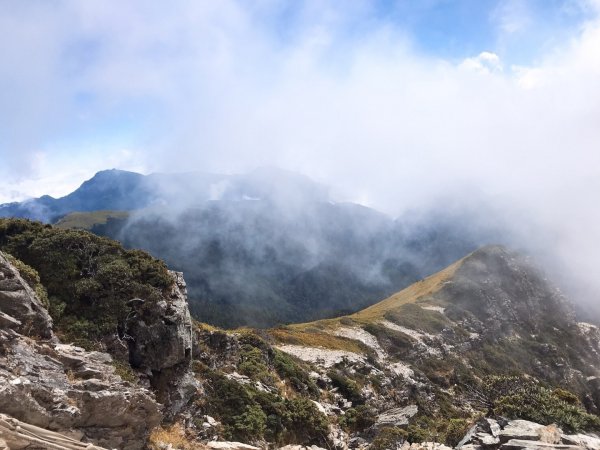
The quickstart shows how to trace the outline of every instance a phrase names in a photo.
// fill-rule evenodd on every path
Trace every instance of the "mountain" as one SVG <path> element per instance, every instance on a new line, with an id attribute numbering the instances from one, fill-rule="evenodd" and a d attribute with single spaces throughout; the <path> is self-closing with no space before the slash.
<path id="1" fill-rule="evenodd" d="M 493 242 L 507 243 L 506 233 L 487 218 L 483 224 L 473 216 L 453 211 L 424 215 L 410 214 L 395 220 L 375 210 L 356 204 L 330 201 L 327 188 L 301 175 L 272 168 L 262 168 L 246 174 L 234 175 L 215 175 L 198 173 L 141 175 L 118 171 L 100 172 L 70 195 L 56 200 L 44 212 L 58 218 L 56 225 L 62 228 L 87 229 L 97 234 L 119 240 L 128 248 L 141 248 L 166 261 L 169 267 L 186 273 L 191 309 L 197 319 L 224 327 L 250 326 L 268 327 L 281 323 L 303 322 L 355 312 L 440 269 L 481 245 Z M 19 205 L 21 213 L 35 210 L 36 201 Z M 0 216 L 15 210 L 0 206 Z"/>
<path id="2" fill-rule="evenodd" d="M 165 265 L 139 250 L 126 250 L 119 243 L 78 230 L 63 230 L 23 220 L 3 219 L 0 223 L 0 429 L 9 448 L 84 448 L 88 443 L 126 449 L 212 449 L 309 448 L 380 450 L 394 448 L 447 450 L 461 443 L 465 448 L 512 449 L 598 449 L 600 438 L 592 432 L 600 430 L 600 329 L 590 324 L 577 322 L 570 303 L 529 259 L 503 247 L 487 246 L 464 257 L 447 268 L 357 313 L 332 319 L 260 330 L 246 329 L 227 331 L 189 320 L 183 275 L 167 271 Z M 75 341 L 87 348 L 69 345 Z"/>
<path id="3" fill-rule="evenodd" d="M 0 205 L 0 217 L 26 218 L 51 223 L 70 213 L 77 212 L 108 211 L 131 211 L 153 206 L 186 207 L 200 204 L 212 200 L 236 201 L 268 199 L 273 202 L 300 205 L 305 201 L 326 199 L 326 189 L 303 176 L 289 172 L 267 167 L 243 175 L 223 175 L 194 172 L 174 174 L 153 174 L 145 176 L 137 173 L 113 169 L 99 172 L 73 192 L 58 199 L 48 196 Z"/>
<path id="4" fill-rule="evenodd" d="M 455 446 L 465 430 L 459 431 L 459 438 L 454 440 L 455 427 L 465 427 L 464 419 L 481 414 L 525 419 L 570 428 L 586 422 L 589 427 L 597 429 L 600 400 L 600 330 L 596 326 L 576 321 L 572 305 L 529 259 L 502 247 L 490 246 L 476 251 L 437 273 L 368 308 L 348 316 L 308 323 L 278 327 L 268 332 L 276 348 L 315 366 L 322 384 L 336 387 L 336 394 L 322 404 L 325 411 L 343 410 L 348 428 L 363 439 L 384 439 L 382 428 L 396 429 L 396 433 L 384 438 L 394 441 L 445 440 Z M 503 448 L 501 439 L 490 435 L 484 443 L 487 448 Z M 591 415 L 575 419 L 578 413 L 565 403 L 586 409 Z M 468 438 L 474 444 L 481 445 L 484 434 Z M 574 393 L 572 401 L 563 396 L 561 388 Z"/>
<path id="5" fill-rule="evenodd" d="M 58 218 L 68 213 L 76 211 L 121 210 L 131 210 L 146 206 L 152 202 L 153 194 L 151 187 L 144 176 L 136 173 L 116 170 L 99 171 L 92 179 L 86 181 L 74 192 L 58 199 L 48 196 L 28 200 L 18 203 L 12 203 L 0 205 L 0 217 L 15 217 L 26 218 L 48 222 L 53 222 Z"/>

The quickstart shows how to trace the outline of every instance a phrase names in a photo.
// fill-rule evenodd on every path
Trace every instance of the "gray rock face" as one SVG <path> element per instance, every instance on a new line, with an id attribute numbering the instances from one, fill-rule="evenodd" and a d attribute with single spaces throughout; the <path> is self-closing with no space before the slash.
<path id="1" fill-rule="evenodd" d="M 134 299 L 129 302 L 134 311 L 127 323 L 126 333 L 134 339 L 128 339 L 130 360 L 133 366 L 154 371 L 158 371 L 191 361 L 192 341 L 192 330 L 191 317 L 187 303 L 186 285 L 182 274 L 178 272 L 170 272 L 175 279 L 175 283 L 168 298 L 160 302 L 152 309 L 143 308 L 145 302 L 140 299 Z"/>
<path id="2" fill-rule="evenodd" d="M 147 374 L 160 402 L 165 405 L 165 414 L 169 417 L 175 415 L 185 406 L 200 387 L 190 369 L 192 357 L 192 320 L 188 307 L 186 285 L 181 272 L 171 272 L 175 282 L 169 296 L 152 308 L 145 308 L 145 302 L 141 299 L 132 299 L 129 304 L 133 311 L 126 324 L 127 341 L 129 348 L 129 359 L 132 366 Z"/>
<path id="3" fill-rule="evenodd" d="M 53 338 L 52 327 L 52 319 L 31 288 L 20 275 L 18 270 L 12 265 L 2 253 L 0 253 L 0 325 L 4 328 L 9 328 L 14 329 L 23 335 L 40 337 L 45 339 L 49 339 Z"/>
<path id="4" fill-rule="evenodd" d="M 56 340 L 34 340 L 25 335 L 32 328 L 37 336 L 52 337 L 51 322 L 47 313 L 15 269 L 5 258 L 0 258 L 0 272 L 4 278 L 0 284 L 0 312 L 22 325 L 0 328 L 0 411 L 26 423 L 93 442 L 104 447 L 134 450 L 142 448 L 150 429 L 159 424 L 162 418 L 159 405 L 150 391 L 123 381 L 115 372 L 111 357 L 107 354 L 98 352 L 89 352 L 77 347 L 61 344 Z"/>
<path id="5" fill-rule="evenodd" d="M 411 405 L 401 408 L 396 408 L 386 411 L 378 416 L 377 421 L 375 425 L 376 428 L 394 426 L 396 427 L 406 425 L 409 423 L 409 419 L 415 415 L 418 411 L 418 407 L 415 405 Z"/>
<path id="6" fill-rule="evenodd" d="M 482 419 L 476 425 L 465 437 L 456 448 L 465 450 L 469 449 L 510 450 L 542 450 L 546 449 L 563 450 L 600 450 L 600 440 L 597 436 L 580 434 L 576 435 L 566 435 L 555 425 L 546 426 L 525 420 L 497 421 L 490 419 Z"/>

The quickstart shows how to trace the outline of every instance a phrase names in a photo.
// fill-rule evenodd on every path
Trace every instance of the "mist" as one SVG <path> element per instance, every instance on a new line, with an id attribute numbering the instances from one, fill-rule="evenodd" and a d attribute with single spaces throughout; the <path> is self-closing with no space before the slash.
<path id="1" fill-rule="evenodd" d="M 600 210 L 595 206 L 600 189 L 600 4 L 596 1 L 564 1 L 549 18 L 537 2 L 494 1 L 487 12 L 471 18 L 489 29 L 485 39 L 468 41 L 460 51 L 430 51 L 410 25 L 411 16 L 399 2 L 396 6 L 406 19 L 379 11 L 374 2 L 300 2 L 293 8 L 281 1 L 180 2 L 167 8 L 160 2 L 131 2 L 126 5 L 102 2 L 7 2 L 0 4 L 0 112 L 1 202 L 45 194 L 64 195 L 97 170 L 116 167 L 145 173 L 195 171 L 233 175 L 267 165 L 302 173 L 331 188 L 330 199 L 359 203 L 405 221 L 440 210 L 467 223 L 508 230 L 503 239 L 540 256 L 554 273 L 564 274 L 577 298 L 596 303 L 600 286 L 594 271 L 600 266 Z M 192 193 L 177 196 L 181 211 L 198 201 Z"/>

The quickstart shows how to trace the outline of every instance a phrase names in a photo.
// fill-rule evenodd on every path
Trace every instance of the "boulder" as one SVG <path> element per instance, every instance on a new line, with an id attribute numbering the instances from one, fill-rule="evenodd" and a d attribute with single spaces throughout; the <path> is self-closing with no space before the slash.
<path id="1" fill-rule="evenodd" d="M 379 428 L 393 426 L 397 427 L 409 424 L 409 419 L 415 415 L 419 411 L 417 405 L 409 405 L 401 408 L 395 408 L 388 410 L 384 412 L 379 415 L 375 424 L 375 428 Z"/>
<path id="2" fill-rule="evenodd" d="M 218 450 L 262 450 L 258 447 L 238 442 L 220 441 L 209 441 L 206 445 L 209 449 Z"/>
<path id="3" fill-rule="evenodd" d="M 584 447 L 562 444 L 552 444 L 539 441 L 526 440 L 518 439 L 512 439 L 505 443 L 499 448 L 502 450 L 571 450 L 584 450 Z"/>
<path id="4" fill-rule="evenodd" d="M 536 423 L 525 420 L 512 420 L 500 431 L 498 436 L 502 442 L 506 442 L 510 440 L 518 440 L 520 441 L 525 440 L 536 441 L 540 439 L 541 430 L 545 428 L 544 426 Z"/>

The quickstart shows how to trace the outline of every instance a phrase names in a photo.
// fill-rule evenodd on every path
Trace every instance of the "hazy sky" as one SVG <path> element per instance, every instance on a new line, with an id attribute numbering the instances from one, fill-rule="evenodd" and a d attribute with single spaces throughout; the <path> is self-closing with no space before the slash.
<path id="1" fill-rule="evenodd" d="M 529 209 L 551 202 L 556 208 L 542 208 L 541 215 L 564 215 L 570 207 L 581 213 L 580 203 L 594 209 L 600 183 L 600 2 L 596 0 L 472 0 L 302 1 L 298 0 L 212 1 L 27 1 L 0 0 L 0 203 L 43 194 L 64 195 L 98 170 L 115 167 L 143 172 L 197 170 L 232 173 L 267 164 L 298 171 L 334 186 L 338 196 L 372 205 L 394 214 L 439 195 L 466 188 L 517 200 Z"/>

